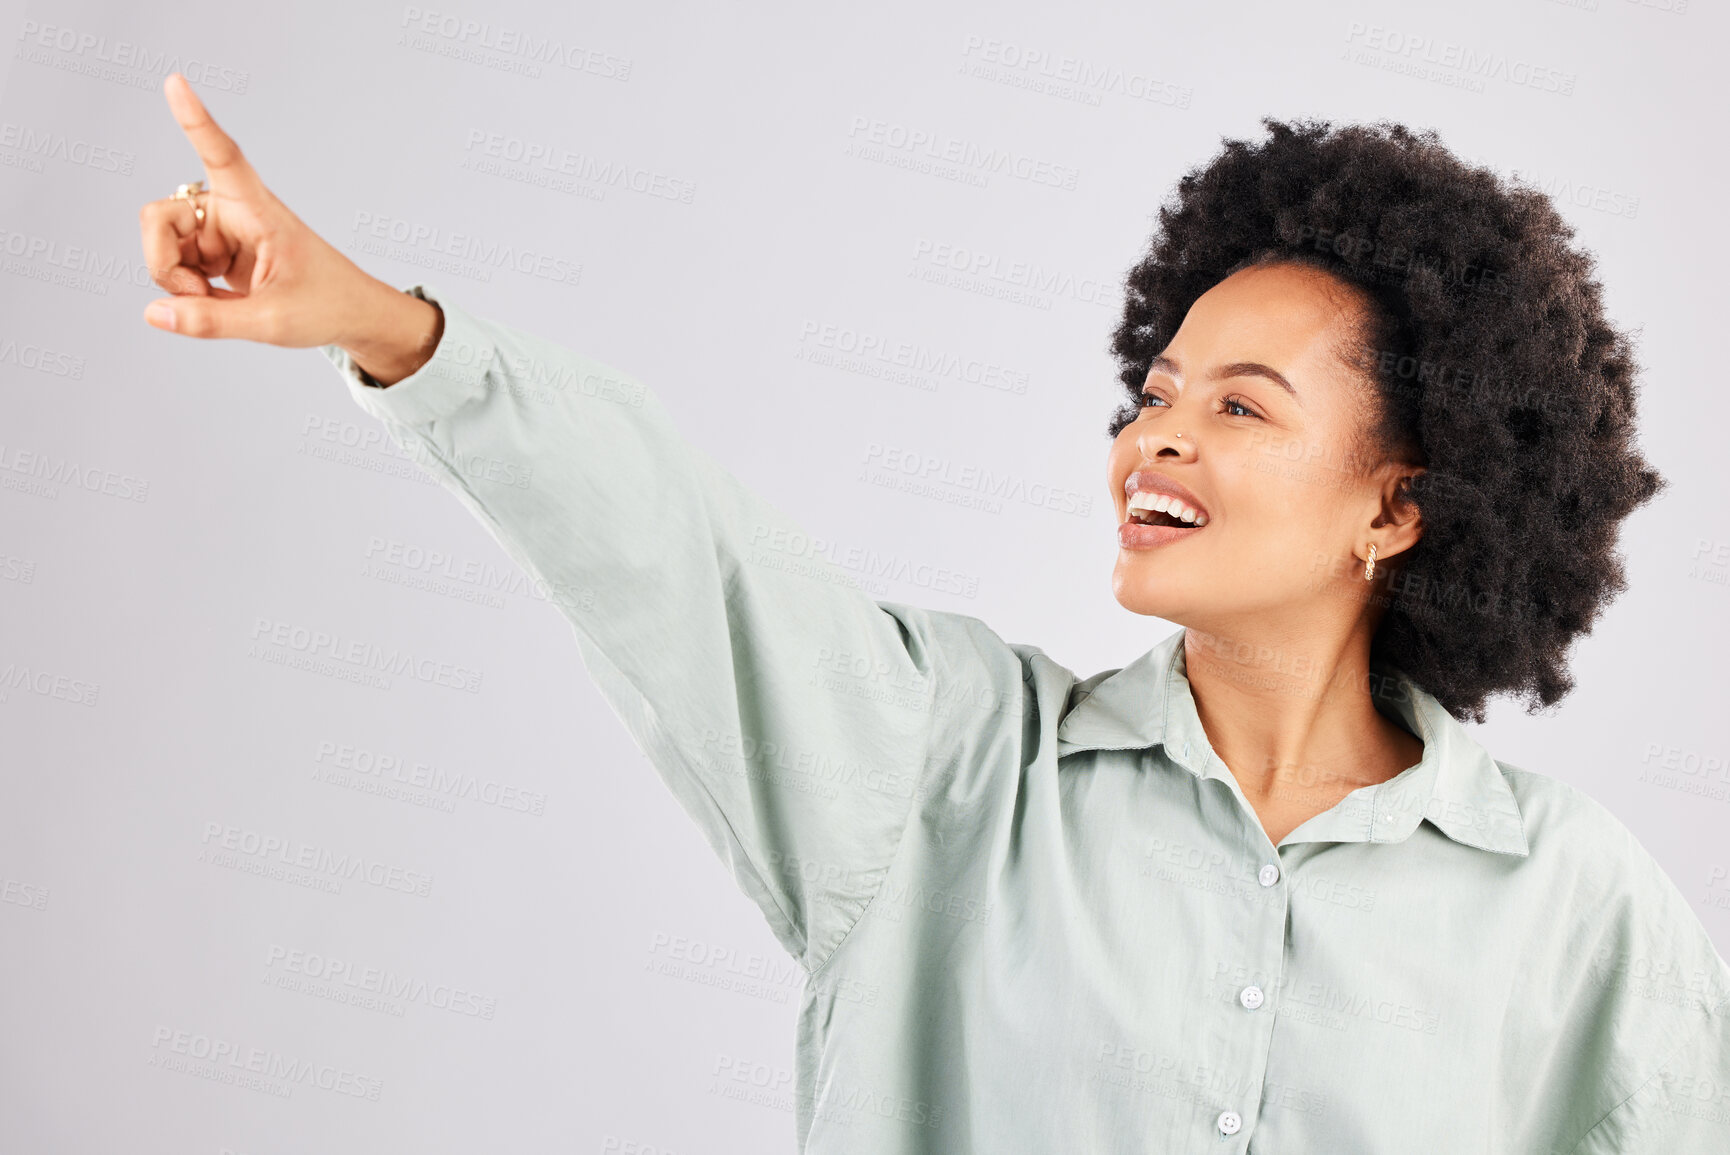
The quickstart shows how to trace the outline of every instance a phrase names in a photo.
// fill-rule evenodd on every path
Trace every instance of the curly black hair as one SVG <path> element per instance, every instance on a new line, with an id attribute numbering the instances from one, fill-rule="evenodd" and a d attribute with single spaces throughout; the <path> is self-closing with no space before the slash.
<path id="1" fill-rule="evenodd" d="M 1360 392 L 1361 435 L 1352 457 L 1360 474 L 1391 460 L 1426 468 L 1406 489 L 1425 525 L 1419 543 L 1378 573 L 1388 582 L 1370 659 L 1402 670 L 1458 719 L 1483 722 L 1489 694 L 1522 693 L 1530 714 L 1551 706 L 1574 688 L 1566 650 L 1627 583 L 1616 541 L 1620 521 L 1668 485 L 1634 447 L 1637 364 L 1630 336 L 1606 319 L 1591 253 L 1572 246 L 1573 231 L 1541 190 L 1453 156 L 1430 129 L 1268 118 L 1261 142 L 1227 139 L 1216 158 L 1184 175 L 1163 206 L 1147 254 L 1125 275 L 1125 312 L 1109 343 L 1130 399 L 1109 422 L 1112 438 L 1137 417 L 1150 361 L 1167 346 L 1196 298 L 1232 273 L 1251 265 L 1296 263 L 1327 271 L 1362 305 L 1344 359 Z"/>

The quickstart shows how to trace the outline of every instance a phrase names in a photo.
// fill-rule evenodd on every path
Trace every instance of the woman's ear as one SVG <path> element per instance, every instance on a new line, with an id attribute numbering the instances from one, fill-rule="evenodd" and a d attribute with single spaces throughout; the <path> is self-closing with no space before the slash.
<path id="1" fill-rule="evenodd" d="M 1410 497 L 1411 480 L 1426 471 L 1422 468 L 1403 466 L 1392 472 L 1383 485 L 1381 510 L 1371 524 L 1378 529 L 1392 527 L 1394 532 L 1384 535 L 1384 541 L 1378 548 L 1378 558 L 1390 558 L 1411 548 L 1421 538 L 1424 527 L 1419 509 Z"/>

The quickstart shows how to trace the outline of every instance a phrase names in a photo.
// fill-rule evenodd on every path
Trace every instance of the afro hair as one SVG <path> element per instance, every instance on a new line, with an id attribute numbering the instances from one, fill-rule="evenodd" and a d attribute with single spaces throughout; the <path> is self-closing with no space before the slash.
<path id="1" fill-rule="evenodd" d="M 1109 343 L 1130 399 L 1109 422 L 1112 438 L 1137 417 L 1151 359 L 1167 347 L 1194 301 L 1237 269 L 1272 262 L 1318 267 L 1354 287 L 1362 304 L 1353 347 L 1343 352 L 1365 401 L 1362 437 L 1352 453 L 1364 467 L 1393 460 L 1425 468 L 1405 490 L 1423 518 L 1422 538 L 1389 568 L 1370 659 L 1404 671 L 1457 719 L 1482 722 L 1489 694 L 1522 694 L 1533 714 L 1573 690 L 1566 650 L 1627 583 L 1616 545 L 1619 523 L 1667 485 L 1634 446 L 1637 367 L 1630 337 L 1605 318 L 1592 255 L 1570 244 L 1574 233 L 1541 190 L 1458 159 L 1430 132 L 1389 124 L 1331 126 L 1327 121 L 1262 119 L 1265 140 L 1227 140 L 1214 160 L 1185 174 L 1162 207 L 1147 253 L 1127 274 L 1124 314 Z"/>

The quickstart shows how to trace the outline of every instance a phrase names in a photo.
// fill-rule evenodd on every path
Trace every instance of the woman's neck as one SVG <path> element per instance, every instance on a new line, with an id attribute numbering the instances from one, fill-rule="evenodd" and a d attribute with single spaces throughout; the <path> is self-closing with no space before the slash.
<path id="1" fill-rule="evenodd" d="M 1186 671 L 1201 723 L 1215 752 L 1254 806 L 1291 815 L 1323 812 L 1356 788 L 1385 781 L 1421 760 L 1423 742 L 1375 708 L 1369 664 L 1369 634 L 1359 629 L 1340 640 L 1293 633 L 1276 640 L 1233 638 L 1187 629 L 1184 640 Z"/>

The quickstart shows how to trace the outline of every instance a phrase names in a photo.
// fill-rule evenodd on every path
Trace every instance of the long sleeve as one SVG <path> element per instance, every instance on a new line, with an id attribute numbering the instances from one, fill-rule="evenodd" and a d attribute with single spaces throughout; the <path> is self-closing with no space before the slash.
<path id="1" fill-rule="evenodd" d="M 407 290 L 442 307 L 445 326 L 434 355 L 416 373 L 386 388 L 367 384 L 344 349 L 324 346 L 360 406 L 487 527 L 510 557 L 550 592 L 550 599 L 574 629 L 587 670 L 607 701 L 790 954 L 813 972 L 851 929 L 877 890 L 897 850 L 928 755 L 937 665 L 926 611 L 868 598 L 835 565 L 808 555 L 801 529 L 676 432 L 655 394 L 626 375 L 553 343 L 472 315 L 423 283 Z"/>
<path id="2" fill-rule="evenodd" d="M 1582 1096 L 1580 1106 L 1590 1112 L 1580 1122 L 1589 1128 L 1568 1155 L 1678 1155 L 1696 1152 L 1730 1152 L 1730 968 L 1687 899 L 1653 856 L 1617 821 L 1621 844 L 1605 838 L 1603 860 L 1613 865 L 1613 887 L 1598 904 L 1603 922 L 1596 949 L 1582 952 L 1580 972 L 1598 996 L 1589 1006 L 1595 1029 L 1577 1035 L 1578 1048 L 1571 1055 L 1592 1093 Z"/>

